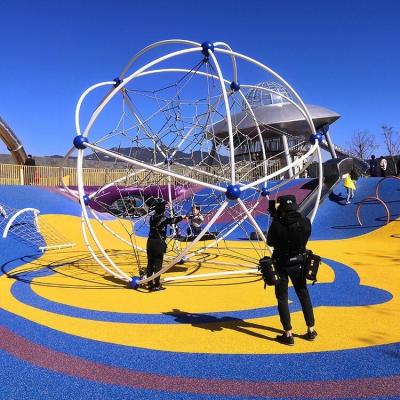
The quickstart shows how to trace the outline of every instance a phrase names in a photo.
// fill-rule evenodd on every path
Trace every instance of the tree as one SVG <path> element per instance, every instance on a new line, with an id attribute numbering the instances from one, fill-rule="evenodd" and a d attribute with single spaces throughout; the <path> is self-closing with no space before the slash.
<path id="1" fill-rule="evenodd" d="M 394 171 L 396 171 L 394 156 L 399 155 L 400 151 L 400 136 L 399 131 L 397 131 L 392 127 L 384 125 L 380 128 L 382 128 L 382 134 L 384 138 L 384 142 L 387 149 L 389 155 L 393 164 Z"/>
<path id="2" fill-rule="evenodd" d="M 374 151 L 378 146 L 375 141 L 375 136 L 371 134 L 366 130 L 361 131 L 355 131 L 351 137 L 351 141 L 348 145 L 350 152 L 359 158 L 364 160 L 369 158 Z"/>

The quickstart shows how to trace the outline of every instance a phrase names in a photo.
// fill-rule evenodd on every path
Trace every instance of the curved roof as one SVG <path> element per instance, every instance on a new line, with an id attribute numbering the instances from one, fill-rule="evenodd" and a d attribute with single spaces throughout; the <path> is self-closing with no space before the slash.
<path id="1" fill-rule="evenodd" d="M 276 135 L 276 127 L 286 133 L 293 135 L 302 135 L 310 133 L 310 129 L 303 115 L 290 103 L 281 103 L 279 104 L 272 104 L 263 106 L 259 106 L 253 109 L 255 117 L 264 134 L 270 133 Z M 316 130 L 327 124 L 331 124 L 341 117 L 334 111 L 315 105 L 306 105 L 306 106 L 313 120 Z M 236 114 L 232 115 L 232 122 L 240 132 L 251 135 L 252 133 L 256 134 L 256 122 L 251 114 L 247 111 L 243 111 Z M 219 121 L 213 125 L 213 131 L 216 136 L 223 137 L 227 134 L 227 125 L 225 119 Z"/>
<path id="2" fill-rule="evenodd" d="M 21 143 L 15 134 L 12 130 L 6 123 L 3 119 L 0 118 L 0 139 L 6 144 L 7 148 L 10 152 L 14 159 L 17 164 L 22 165 L 27 157 L 24 149 Z"/>
<path id="3" fill-rule="evenodd" d="M 277 82 L 271 81 L 267 81 L 265 82 L 260 82 L 252 89 L 246 94 L 246 98 L 249 104 L 252 108 L 274 104 L 289 103 L 285 98 L 275 94 L 279 93 L 290 99 L 292 99 L 290 92 L 284 86 Z M 243 109 L 247 109 L 247 104 L 243 103 Z M 266 89 L 274 91 L 275 93 L 272 93 L 266 90 L 261 89 Z"/>

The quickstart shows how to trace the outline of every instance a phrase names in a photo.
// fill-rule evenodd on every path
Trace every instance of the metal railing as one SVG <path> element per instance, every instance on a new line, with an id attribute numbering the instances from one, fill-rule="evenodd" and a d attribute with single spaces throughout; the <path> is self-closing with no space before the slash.
<path id="1" fill-rule="evenodd" d="M 52 186 L 54 187 L 62 185 L 61 178 L 66 186 L 77 186 L 77 172 L 76 168 L 68 167 L 40 166 L 28 166 L 9 164 L 0 164 L 0 185 L 23 185 Z M 83 173 L 84 185 L 97 187 L 114 182 L 121 178 L 120 185 L 151 184 L 167 184 L 169 180 L 168 176 L 161 173 L 157 173 L 148 171 L 137 171 L 130 169 L 84 168 Z M 212 166 L 204 166 L 188 167 L 171 165 L 171 169 L 175 172 L 183 176 L 196 179 L 203 182 L 214 183 L 230 179 L 230 171 L 228 165 Z M 237 179 L 248 181 L 256 180 L 265 173 L 264 168 L 261 162 L 257 161 L 246 163 L 238 163 L 237 168 Z M 267 174 L 277 171 L 280 167 L 279 163 L 273 162 L 267 167 Z M 171 178 L 173 183 L 185 183 L 185 181 L 179 179 Z"/>

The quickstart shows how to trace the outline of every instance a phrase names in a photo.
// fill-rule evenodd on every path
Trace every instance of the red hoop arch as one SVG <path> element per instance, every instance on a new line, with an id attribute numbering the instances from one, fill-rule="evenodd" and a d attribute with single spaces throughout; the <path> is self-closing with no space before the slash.
<path id="1" fill-rule="evenodd" d="M 361 207 L 369 201 L 377 201 L 385 208 L 386 212 L 386 217 L 387 215 L 386 222 L 385 226 L 386 225 L 390 222 L 390 212 L 384 201 L 377 197 L 371 196 L 365 198 L 358 204 L 356 212 L 357 220 L 359 225 L 362 226 L 361 220 L 360 219 L 360 215 L 359 215 Z"/>
<path id="2" fill-rule="evenodd" d="M 375 194 L 376 192 L 376 196 L 378 199 L 382 199 L 380 197 L 380 192 L 379 192 L 381 185 L 385 180 L 392 179 L 400 180 L 400 177 L 394 176 L 389 176 L 387 177 L 383 177 L 382 180 L 381 178 L 377 184 Z"/>

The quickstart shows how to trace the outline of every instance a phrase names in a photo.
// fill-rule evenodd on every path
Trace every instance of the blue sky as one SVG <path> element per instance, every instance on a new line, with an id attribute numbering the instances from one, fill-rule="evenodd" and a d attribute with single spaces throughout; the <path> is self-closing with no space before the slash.
<path id="1" fill-rule="evenodd" d="M 65 154 L 75 134 L 74 121 L 74 109 L 80 94 L 92 84 L 115 78 L 132 55 L 154 41 L 172 38 L 190 39 L 201 42 L 205 40 L 227 42 L 237 51 L 258 59 L 274 69 L 290 82 L 307 103 L 322 105 L 341 114 L 342 118 L 332 126 L 332 135 L 336 144 L 345 145 L 354 131 L 367 129 L 381 141 L 380 126 L 384 124 L 399 127 L 400 100 L 400 2 L 395 0 L 367 1 L 290 1 L 286 0 L 264 1 L 160 1 L 108 0 L 88 1 L 0 0 L 0 48 L 2 53 L 0 63 L 0 115 L 14 130 L 28 152 L 36 155 Z M 0 143 L 0 152 L 6 152 L 5 146 Z"/>

